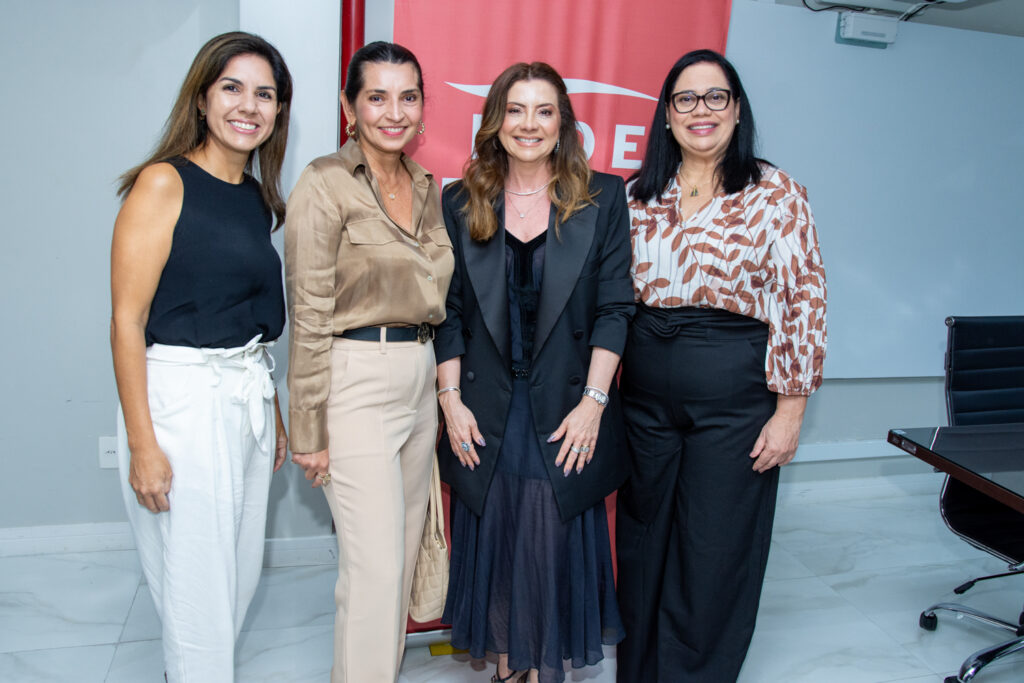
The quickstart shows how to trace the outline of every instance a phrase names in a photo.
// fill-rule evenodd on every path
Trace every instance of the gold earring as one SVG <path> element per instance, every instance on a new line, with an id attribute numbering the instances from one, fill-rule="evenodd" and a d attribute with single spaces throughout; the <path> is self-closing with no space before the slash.
<path id="1" fill-rule="evenodd" d="M 345 128 L 345 133 L 347 137 L 351 138 L 355 137 L 355 128 L 353 123 L 349 122 Z"/>
<path id="2" fill-rule="evenodd" d="M 425 131 L 425 124 L 423 120 L 419 121 L 418 132 L 419 135 L 423 135 Z"/>

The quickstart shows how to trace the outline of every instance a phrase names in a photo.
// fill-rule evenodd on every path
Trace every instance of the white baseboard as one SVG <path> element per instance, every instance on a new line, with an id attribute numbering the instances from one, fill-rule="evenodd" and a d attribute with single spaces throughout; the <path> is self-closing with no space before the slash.
<path id="1" fill-rule="evenodd" d="M 0 557 L 23 555 L 76 552 L 92 552 L 110 550 L 132 550 L 136 547 L 128 522 L 121 522 L 4 528 L 0 528 Z"/>
<path id="2" fill-rule="evenodd" d="M 134 540 L 127 522 L 0 528 L 0 557 L 39 554 L 135 549 Z M 333 564 L 337 562 L 336 538 L 331 535 L 293 538 L 272 538 L 266 540 L 264 567 L 277 567 Z M 799 447 L 794 462 L 803 463 L 886 458 L 907 455 L 882 439 L 874 440 L 816 443 L 804 444 Z"/>
<path id="3" fill-rule="evenodd" d="M 0 557 L 46 554 L 122 550 L 135 550 L 135 543 L 129 524 L 125 522 L 112 523 L 93 523 L 64 525 L 0 528 Z M 302 566 L 324 564 L 337 564 L 337 541 L 332 535 L 315 537 L 281 538 L 267 539 L 265 544 L 264 567 Z"/>
<path id="4" fill-rule="evenodd" d="M 449 628 L 431 630 L 406 633 L 406 648 L 424 647 L 437 643 L 450 641 L 451 635 L 451 629 Z"/>
<path id="5" fill-rule="evenodd" d="M 276 538 L 266 539 L 263 567 L 278 567 L 320 565 L 336 565 L 338 560 L 337 551 L 337 539 L 334 535 L 323 536 L 288 538 Z"/>
<path id="6" fill-rule="evenodd" d="M 884 439 L 834 442 L 828 442 L 801 444 L 798 448 L 793 462 L 815 462 L 872 458 L 882 458 L 908 455 L 903 451 L 890 444 Z"/>

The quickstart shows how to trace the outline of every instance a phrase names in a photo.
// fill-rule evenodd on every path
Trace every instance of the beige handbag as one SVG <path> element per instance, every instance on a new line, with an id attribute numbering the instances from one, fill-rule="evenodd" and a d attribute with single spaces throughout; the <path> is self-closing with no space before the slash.
<path id="1" fill-rule="evenodd" d="M 431 475 L 430 488 L 425 522 L 415 566 L 410 599 L 409 615 L 414 621 L 422 623 L 440 618 L 444 608 L 448 588 L 449 566 L 448 546 L 445 537 L 440 476 L 435 454 Z"/>

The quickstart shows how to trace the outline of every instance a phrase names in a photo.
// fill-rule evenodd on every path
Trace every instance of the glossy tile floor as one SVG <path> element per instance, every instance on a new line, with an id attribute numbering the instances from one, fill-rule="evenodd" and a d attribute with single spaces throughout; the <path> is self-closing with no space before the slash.
<path id="1" fill-rule="evenodd" d="M 831 683 L 932 682 L 954 673 L 967 655 L 1009 634 L 942 614 L 935 633 L 918 628 L 918 612 L 935 601 L 962 601 L 1012 619 L 1024 604 L 1024 577 L 981 583 L 960 599 L 950 590 L 971 575 L 1002 570 L 1003 565 L 959 540 L 946 530 L 937 514 L 937 493 L 942 477 L 930 473 L 783 486 L 758 626 L 740 680 L 744 683 Z M 161 682 L 160 628 L 134 551 L 0 557 L 0 682 Z M 267 568 L 237 648 L 239 682 L 328 682 L 331 652 L 333 566 Z M 408 650 L 400 682 L 455 682 L 488 681 L 492 665 L 458 655 L 431 657 L 425 646 Z M 981 683 L 1010 683 L 1024 680 L 1024 654 L 986 668 L 975 680 Z M 614 649 L 607 648 L 607 659 L 597 667 L 569 672 L 566 681 L 614 681 Z"/>

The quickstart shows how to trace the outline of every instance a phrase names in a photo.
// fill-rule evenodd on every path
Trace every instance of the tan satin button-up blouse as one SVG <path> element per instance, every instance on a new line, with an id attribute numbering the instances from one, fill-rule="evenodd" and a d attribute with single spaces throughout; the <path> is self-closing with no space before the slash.
<path id="1" fill-rule="evenodd" d="M 453 253 L 441 212 L 439 190 L 430 173 L 406 156 L 402 159 L 413 180 L 413 224 L 410 232 L 401 228 L 385 213 L 380 189 L 357 143 L 351 139 L 336 153 L 315 159 L 303 171 L 288 201 L 285 234 L 285 264 L 291 340 L 288 376 L 291 449 L 295 452 L 315 452 L 327 447 L 326 404 L 330 387 L 330 351 L 334 335 L 363 326 L 397 326 L 441 323 L 445 317 L 445 300 L 454 265 Z"/>

